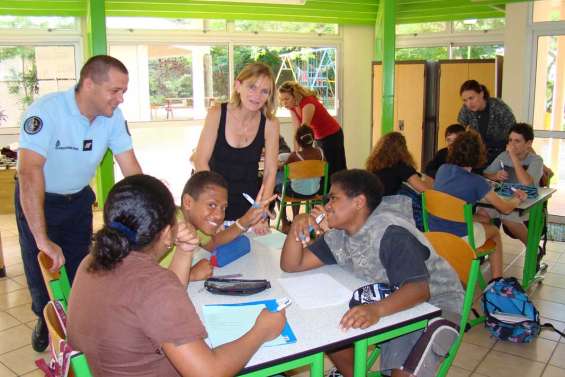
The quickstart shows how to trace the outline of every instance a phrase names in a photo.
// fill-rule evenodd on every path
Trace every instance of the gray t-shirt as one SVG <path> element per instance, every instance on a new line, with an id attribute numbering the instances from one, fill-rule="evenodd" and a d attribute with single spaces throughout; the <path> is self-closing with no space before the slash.
<path id="1" fill-rule="evenodd" d="M 484 173 L 493 174 L 503 169 L 508 173 L 509 177 L 505 182 L 508 183 L 520 183 L 517 177 L 512 160 L 508 152 L 504 151 L 497 156 L 494 160 L 484 171 Z M 522 159 L 522 165 L 527 172 L 532 178 L 535 186 L 539 186 L 540 180 L 543 174 L 543 159 L 538 155 L 529 153 L 523 161 Z"/>

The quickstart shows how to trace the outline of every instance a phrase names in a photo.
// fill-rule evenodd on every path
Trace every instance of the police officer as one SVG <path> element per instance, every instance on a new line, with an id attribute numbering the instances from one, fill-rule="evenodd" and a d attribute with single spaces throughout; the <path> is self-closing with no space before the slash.
<path id="1" fill-rule="evenodd" d="M 67 91 L 49 94 L 40 98 L 31 105 L 24 116 L 20 132 L 20 146 L 18 158 L 18 181 L 15 192 L 16 216 L 23 263 L 28 285 L 32 298 L 32 310 L 39 317 L 32 333 L 32 347 L 38 352 L 44 351 L 48 344 L 48 333 L 42 311 L 49 299 L 37 260 L 38 249 L 43 251 L 53 260 L 52 271 L 57 271 L 65 264 L 71 282 L 80 262 L 88 252 L 92 234 L 92 205 L 96 197 L 88 185 L 107 148 L 111 150 L 124 176 L 142 173 L 141 169 L 133 151 L 131 137 L 122 113 L 117 107 L 121 104 L 128 85 L 128 71 L 121 61 L 109 56 L 99 55 L 88 60 L 81 70 L 78 84 Z"/>

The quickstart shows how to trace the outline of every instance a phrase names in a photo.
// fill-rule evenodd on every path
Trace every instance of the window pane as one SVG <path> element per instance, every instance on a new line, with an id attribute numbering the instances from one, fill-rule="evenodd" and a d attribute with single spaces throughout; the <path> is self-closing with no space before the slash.
<path id="1" fill-rule="evenodd" d="M 564 107 L 565 99 L 565 35 L 560 36 L 545 36 L 538 38 L 538 51 L 536 72 L 534 106 L 534 120 L 533 124 L 535 129 L 557 131 L 565 131 L 565 111 Z"/>
<path id="2" fill-rule="evenodd" d="M 42 29 L 47 30 L 56 29 L 67 30 L 76 28 L 77 21 L 75 17 L 42 17 L 14 16 L 0 16 L 0 29 Z"/>
<path id="3" fill-rule="evenodd" d="M 452 48 L 452 59 L 485 59 L 494 58 L 498 55 L 504 55 L 504 49 L 502 45 L 475 45 L 473 46 L 456 46 Z"/>
<path id="4" fill-rule="evenodd" d="M 565 0 L 539 0 L 534 2 L 533 15 L 533 22 L 557 21 L 561 21 L 565 20 Z"/>
<path id="5" fill-rule="evenodd" d="M 44 94 L 67 89 L 76 83 L 75 55 L 74 46 L 0 46 L 0 99 L 0 126 L 19 127 L 22 114 L 33 101 Z"/>
<path id="6" fill-rule="evenodd" d="M 565 139 L 540 138 L 537 136 L 534 140 L 533 147 L 537 154 L 541 155 L 545 164 L 551 168 L 554 174 L 551 180 L 550 186 L 557 189 L 557 191 L 548 202 L 548 208 L 549 214 L 561 216 L 565 216 Z"/>
<path id="7" fill-rule="evenodd" d="M 447 22 L 429 22 L 427 23 L 422 23 L 402 24 L 396 25 L 396 34 L 398 35 L 417 34 L 428 33 L 445 32 L 447 29 Z"/>
<path id="8" fill-rule="evenodd" d="M 110 54 L 123 61 L 130 72 L 129 90 L 121 107 L 128 121 L 176 120 L 201 119 L 205 117 L 207 108 L 214 102 L 227 101 L 229 92 L 228 53 L 227 46 L 162 45 L 110 45 Z"/>
<path id="9" fill-rule="evenodd" d="M 396 60 L 434 60 L 449 59 L 448 47 L 418 47 L 416 48 L 396 48 Z"/>
<path id="10" fill-rule="evenodd" d="M 108 29 L 124 29 L 157 30 L 207 30 L 222 31 L 226 29 L 226 21 L 219 19 L 208 20 L 200 19 L 176 19 L 160 18 L 138 17 L 106 17 L 106 25 Z"/>
<path id="11" fill-rule="evenodd" d="M 472 19 L 453 21 L 453 27 L 454 31 L 469 31 L 482 30 L 501 29 L 505 27 L 505 18 L 488 18 L 486 19 Z"/>
<path id="12" fill-rule="evenodd" d="M 234 50 L 234 71 L 236 75 L 247 64 L 254 61 L 259 61 L 270 65 L 275 75 L 277 87 L 287 80 L 296 80 L 302 85 L 316 91 L 320 99 L 331 114 L 336 115 L 336 53 L 336 48 L 274 47 L 236 46 Z M 280 108 L 277 113 L 278 116 L 291 116 L 285 108 Z"/>
<path id="13" fill-rule="evenodd" d="M 332 34 L 338 34 L 338 24 L 313 23 L 291 22 L 260 21 L 242 20 L 235 20 L 235 30 L 239 32 L 266 32 L 289 33 L 309 33 Z"/>

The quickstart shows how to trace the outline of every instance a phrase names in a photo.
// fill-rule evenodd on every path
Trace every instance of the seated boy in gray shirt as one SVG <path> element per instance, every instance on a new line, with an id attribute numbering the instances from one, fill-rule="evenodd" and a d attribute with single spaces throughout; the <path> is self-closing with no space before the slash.
<path id="1" fill-rule="evenodd" d="M 529 125 L 524 123 L 517 123 L 509 130 L 508 142 L 506 150 L 498 155 L 488 167 L 483 172 L 484 176 L 491 180 L 498 182 L 513 183 L 519 183 L 523 185 L 538 186 L 543 174 L 543 159 L 538 155 L 533 152 L 532 147 L 534 136 L 533 128 Z M 480 208 L 477 212 L 478 215 L 487 216 L 491 219 L 494 218 L 500 218 L 508 230 L 523 243 L 527 245 L 527 229 L 523 222 L 527 219 L 527 214 L 521 218 L 516 211 L 506 215 L 502 214 L 494 209 Z"/>
<path id="2" fill-rule="evenodd" d="M 444 317 L 457 321 L 463 301 L 464 292 L 456 273 L 447 262 L 438 256 L 423 234 L 411 223 L 388 211 L 375 211 L 381 201 L 383 190 L 378 177 L 366 171 L 354 169 L 333 174 L 328 203 L 324 207 L 318 206 L 309 214 L 298 215 L 294 220 L 283 247 L 281 258 L 281 268 L 288 273 L 309 270 L 328 264 L 337 264 L 366 281 L 384 283 L 397 289 L 390 295 L 377 303 L 355 306 L 347 311 L 340 321 L 340 326 L 345 330 L 352 328 L 366 328 L 376 323 L 381 318 L 409 308 L 426 301 L 441 308 Z M 381 370 L 394 376 L 408 375 L 401 368 L 422 332 L 414 332 L 381 344 Z M 337 368 L 345 376 L 353 376 L 353 351 L 351 347 L 328 354 Z M 311 224 L 318 232 L 327 231 L 310 244 L 308 228 Z M 313 219 L 322 212 L 326 215 L 319 228 Z"/>

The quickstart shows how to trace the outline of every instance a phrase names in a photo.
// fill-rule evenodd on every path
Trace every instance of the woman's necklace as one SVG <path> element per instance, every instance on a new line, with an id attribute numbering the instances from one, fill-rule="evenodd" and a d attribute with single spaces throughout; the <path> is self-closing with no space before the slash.
<path id="1" fill-rule="evenodd" d="M 238 147 L 247 146 L 251 138 L 250 130 L 252 126 L 254 118 L 244 120 L 237 115 L 235 111 L 232 113 L 232 117 L 236 120 L 235 125 L 236 125 L 233 129 L 238 142 Z"/>

